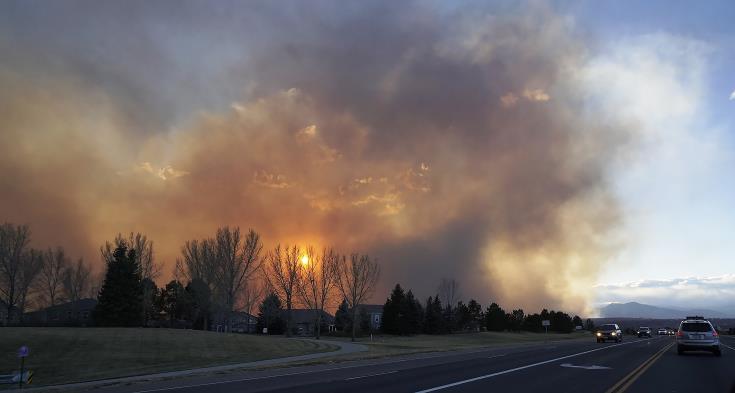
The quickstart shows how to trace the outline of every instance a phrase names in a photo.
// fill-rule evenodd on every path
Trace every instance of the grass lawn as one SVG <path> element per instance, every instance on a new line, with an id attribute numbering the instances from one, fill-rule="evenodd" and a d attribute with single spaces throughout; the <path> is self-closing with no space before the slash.
<path id="1" fill-rule="evenodd" d="M 404 337 L 396 336 L 374 336 L 371 342 L 369 337 L 358 338 L 357 343 L 368 346 L 369 351 L 345 356 L 353 358 L 373 358 L 425 352 L 478 348 L 484 347 L 563 340 L 586 339 L 591 339 L 589 332 L 577 332 L 569 334 L 558 334 L 552 333 L 546 334 L 523 332 L 519 333 L 499 332 L 482 332 L 480 333 L 472 333 L 441 335 L 420 335 Z M 351 339 L 342 337 L 336 338 L 328 338 L 329 339 L 348 341 Z"/>
<path id="2" fill-rule="evenodd" d="M 26 367 L 34 371 L 33 385 L 43 385 L 74 382 L 228 364 L 336 350 L 337 346 L 278 337 L 218 333 L 188 330 L 127 328 L 41 328 L 25 327 L 21 328 L 0 328 L 0 375 L 18 369 L 17 349 L 22 345 L 28 345 L 31 354 L 26 360 Z"/>

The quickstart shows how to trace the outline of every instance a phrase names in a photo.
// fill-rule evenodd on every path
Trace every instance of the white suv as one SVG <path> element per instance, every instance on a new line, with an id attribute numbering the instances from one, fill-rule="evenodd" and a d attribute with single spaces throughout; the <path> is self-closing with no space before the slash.
<path id="1" fill-rule="evenodd" d="M 687 317 L 687 319 L 681 322 L 678 330 L 676 334 L 677 351 L 679 355 L 688 350 L 711 351 L 717 356 L 721 356 L 719 339 L 719 335 L 711 323 L 702 317 Z"/>

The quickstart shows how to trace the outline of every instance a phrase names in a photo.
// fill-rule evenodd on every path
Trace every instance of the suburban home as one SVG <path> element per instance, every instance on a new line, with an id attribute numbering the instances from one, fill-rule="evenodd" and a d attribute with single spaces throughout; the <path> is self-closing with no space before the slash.
<path id="1" fill-rule="evenodd" d="M 292 309 L 292 324 L 295 334 L 305 336 L 315 335 L 316 327 L 315 309 Z M 326 312 L 321 310 L 321 321 L 322 328 L 321 333 L 327 333 L 335 330 L 334 317 Z M 286 311 L 284 309 L 282 319 L 286 321 Z"/>
<path id="2" fill-rule="evenodd" d="M 379 304 L 362 304 L 358 306 L 359 308 L 359 315 L 363 316 L 367 316 L 369 319 L 369 326 L 372 331 L 379 331 L 381 327 L 382 316 L 383 312 L 383 305 Z"/>
<path id="3" fill-rule="evenodd" d="M 230 319 L 231 329 L 232 332 L 241 333 L 256 333 L 257 329 L 256 329 L 258 320 L 257 317 L 250 314 L 246 312 L 234 312 Z"/>
<path id="4" fill-rule="evenodd" d="M 98 301 L 94 299 L 88 298 L 60 304 L 37 311 L 24 314 L 23 321 L 23 325 L 48 326 L 89 326 L 94 325 L 92 313 Z"/>

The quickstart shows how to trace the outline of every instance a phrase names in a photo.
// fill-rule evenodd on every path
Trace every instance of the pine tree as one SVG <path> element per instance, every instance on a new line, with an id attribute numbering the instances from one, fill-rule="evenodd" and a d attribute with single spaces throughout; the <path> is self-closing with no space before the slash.
<path id="1" fill-rule="evenodd" d="M 421 324 L 423 317 L 423 310 L 421 304 L 414 296 L 410 289 L 406 294 L 405 300 L 406 306 L 406 311 L 405 315 L 406 323 L 406 331 L 403 333 L 408 335 L 421 333 Z"/>
<path id="2" fill-rule="evenodd" d="M 504 331 L 508 327 L 506 315 L 505 311 L 496 303 L 493 302 L 492 304 L 488 306 L 485 315 L 485 321 L 486 327 L 488 331 Z"/>
<path id="3" fill-rule="evenodd" d="M 429 297 L 427 300 L 424 315 L 423 331 L 427 334 L 439 334 L 445 331 L 443 315 L 443 308 L 440 300 L 438 296 L 433 297 L 435 298 Z"/>
<path id="4" fill-rule="evenodd" d="M 143 308 L 143 292 L 140 266 L 133 249 L 129 250 L 124 243 L 119 243 L 108 263 L 104 282 L 100 291 L 98 303 L 93 313 L 96 324 L 103 326 L 140 326 L 142 322 Z"/>
<path id="5" fill-rule="evenodd" d="M 343 300 L 335 314 L 335 330 L 346 332 L 351 330 L 351 316 L 348 303 L 346 299 Z"/>
<path id="6" fill-rule="evenodd" d="M 401 313 L 406 311 L 405 302 L 405 294 L 400 284 L 396 284 L 390 296 L 386 301 L 383 308 L 383 313 L 381 323 L 381 330 L 387 334 L 402 334 L 402 332 L 405 328 L 400 325 L 405 324 L 403 313 Z"/>
<path id="7" fill-rule="evenodd" d="M 283 309 L 282 304 L 278 296 L 274 293 L 270 293 L 259 306 L 259 311 L 257 328 L 260 333 L 264 327 L 268 329 L 267 334 L 283 334 L 284 332 L 285 324 L 281 316 Z"/>

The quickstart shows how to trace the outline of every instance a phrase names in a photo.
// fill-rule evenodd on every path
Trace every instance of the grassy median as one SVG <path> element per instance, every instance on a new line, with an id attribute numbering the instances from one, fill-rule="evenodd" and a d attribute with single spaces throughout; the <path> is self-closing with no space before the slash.
<path id="1" fill-rule="evenodd" d="M 218 333 L 188 330 L 125 328 L 0 328 L 0 375 L 18 369 L 17 349 L 22 345 L 30 347 L 30 355 L 26 360 L 27 367 L 35 372 L 33 385 L 43 385 L 74 382 L 229 364 L 336 350 L 336 346 L 320 343 L 276 337 Z"/>
<path id="2" fill-rule="evenodd" d="M 369 351 L 340 357 L 341 358 L 375 358 L 426 352 L 443 351 L 478 348 L 507 345 L 581 339 L 591 339 L 589 332 L 578 332 L 566 334 L 547 333 L 549 334 L 522 332 L 517 333 L 503 332 L 483 332 L 479 333 L 470 333 L 439 335 L 393 336 L 376 335 L 372 339 L 368 337 L 359 338 L 357 343 L 368 346 Z M 349 341 L 349 338 L 328 338 L 331 339 Z"/>

